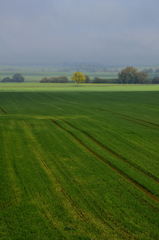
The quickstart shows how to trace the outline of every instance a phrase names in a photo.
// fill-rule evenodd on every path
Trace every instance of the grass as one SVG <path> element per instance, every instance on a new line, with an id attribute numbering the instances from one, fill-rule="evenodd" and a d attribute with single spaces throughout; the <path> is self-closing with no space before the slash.
<path id="1" fill-rule="evenodd" d="M 116 84 L 89 84 L 83 83 L 85 84 L 81 84 L 80 83 L 79 88 L 76 83 L 66 83 L 61 84 L 53 83 L 27 83 L 23 82 L 25 83 L 0 83 L 0 92 L 20 92 L 24 91 L 25 92 L 46 91 L 51 91 L 49 92 L 56 91 L 62 91 L 77 92 L 90 91 L 95 92 L 93 91 L 102 92 L 118 92 L 122 91 L 126 92 L 139 91 L 158 91 L 159 89 L 159 85 L 136 85 Z"/>
<path id="2" fill-rule="evenodd" d="M 0 200 L 0 239 L 81 239 L 85 240 L 94 239 L 135 239 L 146 240 L 159 238 L 159 223 L 158 219 L 159 205 L 159 170 L 158 166 L 159 152 L 157 143 L 159 139 L 159 111 L 158 106 L 159 86 L 150 86 L 82 85 L 78 88 L 71 84 L 60 88 L 61 85 L 24 84 L 3 84 L 0 88 L 0 156 L 1 160 L 0 177 L 1 181 L 0 188 L 1 195 Z"/>

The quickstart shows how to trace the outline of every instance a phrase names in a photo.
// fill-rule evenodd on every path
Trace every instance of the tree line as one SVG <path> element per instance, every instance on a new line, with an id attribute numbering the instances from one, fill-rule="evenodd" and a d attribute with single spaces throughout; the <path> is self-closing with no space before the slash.
<path id="1" fill-rule="evenodd" d="M 159 73 L 159 68 L 156 68 L 155 72 L 153 69 L 154 68 L 148 68 L 150 69 L 145 69 L 142 71 L 149 73 L 154 73 L 152 72 Z"/>
<path id="2" fill-rule="evenodd" d="M 97 77 L 94 77 L 94 78 L 93 82 L 88 75 L 85 75 L 79 71 L 74 73 L 71 79 L 79 85 L 79 83 L 91 83 L 89 82 L 96 83 L 105 83 L 114 84 L 112 83 L 119 84 L 159 84 L 159 77 L 157 76 L 155 76 L 152 80 L 148 79 L 148 72 L 144 70 L 140 72 L 135 68 L 133 67 L 125 67 L 127 68 L 121 70 L 121 72 L 118 72 L 118 78 L 114 79 L 105 79 Z M 67 83 L 69 82 L 67 77 L 65 76 L 61 76 L 57 77 L 53 77 L 47 78 L 45 77 L 40 80 L 41 83 Z M 11 77 L 13 78 L 7 77 L 6 77 L 0 81 L 3 82 L 24 82 L 24 78 L 21 73 L 16 73 Z M 155 72 L 158 73 L 159 71 L 157 68 Z M 147 70 L 150 72 L 150 69 Z"/>
<path id="3" fill-rule="evenodd" d="M 117 79 L 112 78 L 114 79 L 105 79 L 97 77 L 94 77 L 94 81 L 93 79 L 92 83 L 102 83 L 115 84 L 121 84 L 122 83 L 120 79 L 116 78 Z"/>
<path id="4" fill-rule="evenodd" d="M 39 81 L 42 83 L 68 83 L 68 78 L 65 76 L 61 76 L 57 77 L 53 77 L 47 78 L 46 77 Z M 75 78 L 73 79 L 75 80 L 71 79 L 76 82 L 79 83 L 77 82 L 81 83 L 80 82 L 90 83 L 91 81 L 90 77 L 87 75 L 83 75 L 83 74 L 79 72 L 75 72 L 77 73 L 74 73 Z"/>
<path id="5" fill-rule="evenodd" d="M 96 83 L 121 84 L 159 84 L 159 77 L 155 76 L 152 80 L 152 81 L 148 79 L 148 73 L 149 72 L 151 72 L 150 69 L 149 69 L 147 73 L 144 68 L 144 70 L 140 72 L 135 68 L 133 67 L 126 67 L 126 68 L 121 70 L 121 72 L 118 72 L 118 78 L 114 79 L 105 79 L 97 77 L 94 77 L 94 80 L 92 81 L 88 75 L 85 75 L 79 71 L 74 73 L 71 79 L 79 85 L 79 83 L 88 83 L 93 82 L 92 83 Z M 61 77 L 44 78 L 39 82 L 44 83 L 48 83 L 46 82 L 55 83 L 64 83 L 68 82 L 68 78 L 63 76 Z M 158 70 L 157 68 L 156 71 Z"/>
<path id="6" fill-rule="evenodd" d="M 132 67 L 126 67 L 126 68 L 122 70 L 122 71 L 118 73 L 118 77 L 122 84 L 152 84 L 150 83 L 155 84 L 159 84 L 159 77 L 155 76 L 152 80 L 151 82 L 148 78 L 148 72 L 144 70 L 140 72 L 139 71 L 138 72 L 136 68 Z M 155 72 L 158 72 L 158 70 L 157 68 Z"/>
<path id="7" fill-rule="evenodd" d="M 61 76 L 59 77 L 55 77 L 45 78 L 47 77 L 44 78 L 39 82 L 44 83 L 68 83 L 68 78 L 65 76 Z"/>
<path id="8" fill-rule="evenodd" d="M 137 69 L 133 67 L 126 67 L 126 68 L 121 70 L 121 72 L 118 72 L 118 78 L 116 79 L 110 79 L 112 80 L 104 79 L 100 79 L 99 77 L 95 77 L 93 81 L 93 83 L 107 83 L 124 84 L 159 84 L 159 77 L 157 76 L 155 76 L 152 80 L 152 81 L 148 79 L 148 73 L 152 73 L 152 69 L 148 69 L 147 72 L 145 69 L 142 71 L 141 72 L 137 71 Z M 158 73 L 159 71 L 159 69 L 155 69 L 157 70 L 154 72 Z"/>
<path id="9" fill-rule="evenodd" d="M 3 78 L 1 81 L 2 82 L 24 82 L 24 76 L 23 78 L 22 74 L 18 73 L 16 73 L 11 77 L 13 78 L 7 77 Z"/>

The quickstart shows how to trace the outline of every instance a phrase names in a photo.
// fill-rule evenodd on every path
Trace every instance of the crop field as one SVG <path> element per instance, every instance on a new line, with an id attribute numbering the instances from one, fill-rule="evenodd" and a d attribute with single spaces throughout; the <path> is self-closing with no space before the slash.
<path id="1" fill-rule="evenodd" d="M 33 239 L 52 240 L 114 240 L 121 239 L 154 240 L 159 239 L 159 86 L 100 86 L 85 85 L 79 87 L 52 85 L 57 87 L 48 88 L 44 85 L 27 85 L 12 84 L 0 86 L 0 240 L 28 240 Z"/>

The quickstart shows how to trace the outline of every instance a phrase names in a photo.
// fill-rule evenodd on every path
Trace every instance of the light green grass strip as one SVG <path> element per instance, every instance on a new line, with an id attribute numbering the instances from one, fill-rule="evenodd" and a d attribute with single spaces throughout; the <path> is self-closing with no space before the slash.
<path id="1" fill-rule="evenodd" d="M 127 85 L 107 84 L 80 84 L 79 88 L 75 83 L 58 84 L 50 83 L 52 84 L 46 83 L 47 84 L 39 83 L 0 83 L 0 92 L 16 92 L 35 91 L 71 91 L 78 92 L 85 91 L 106 92 L 111 91 L 109 92 L 120 91 L 159 91 L 159 85 Z"/>

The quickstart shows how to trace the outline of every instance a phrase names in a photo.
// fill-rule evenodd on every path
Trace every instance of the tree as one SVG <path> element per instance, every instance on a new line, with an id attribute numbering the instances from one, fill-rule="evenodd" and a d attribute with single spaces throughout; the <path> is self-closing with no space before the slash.
<path id="1" fill-rule="evenodd" d="M 89 76 L 87 75 L 85 75 L 85 83 L 90 83 L 91 81 Z"/>
<path id="2" fill-rule="evenodd" d="M 152 68 L 146 69 L 146 67 L 143 71 L 143 72 L 152 73 L 153 73 L 153 69 Z"/>
<path id="3" fill-rule="evenodd" d="M 79 72 L 75 72 L 71 78 L 73 81 L 78 83 L 78 87 L 79 85 L 79 83 L 83 83 L 85 81 L 85 77 L 83 73 Z"/>
<path id="4" fill-rule="evenodd" d="M 15 73 L 17 74 L 14 74 L 12 78 L 8 77 L 6 77 L 0 81 L 3 82 L 23 82 L 24 81 L 24 77 L 19 73 Z"/>
<path id="5" fill-rule="evenodd" d="M 148 83 L 146 80 L 148 76 L 148 73 L 143 71 L 141 72 L 136 72 L 136 78 L 135 76 L 134 82 L 131 82 L 137 84 L 139 83 L 142 84 L 144 83 Z"/>
<path id="6" fill-rule="evenodd" d="M 5 77 L 5 78 L 0 81 L 2 82 L 12 82 L 13 80 L 9 77 Z"/>
<path id="7" fill-rule="evenodd" d="M 15 73 L 12 78 L 13 80 L 13 82 L 24 82 L 24 76 L 23 78 L 22 74 L 18 73 Z"/>
<path id="8" fill-rule="evenodd" d="M 135 80 L 137 69 L 132 67 L 127 67 L 124 69 L 122 69 L 122 71 L 118 73 L 118 77 L 121 81 L 121 82 L 125 84 L 126 83 L 131 83 L 135 81 Z"/>
<path id="9" fill-rule="evenodd" d="M 155 73 L 159 73 L 159 69 L 158 67 L 155 71 Z"/>
<path id="10" fill-rule="evenodd" d="M 130 67 L 126 67 L 126 68 L 122 70 L 122 71 L 118 73 L 118 77 L 121 82 L 121 83 L 125 84 L 126 83 L 130 84 L 131 83 L 135 83 L 133 84 L 140 83 L 145 83 L 148 75 L 147 72 L 141 71 L 143 72 L 138 72 L 136 68 Z"/>
<path id="11" fill-rule="evenodd" d="M 155 76 L 152 80 L 152 84 L 159 84 L 159 77 L 157 76 Z"/>

